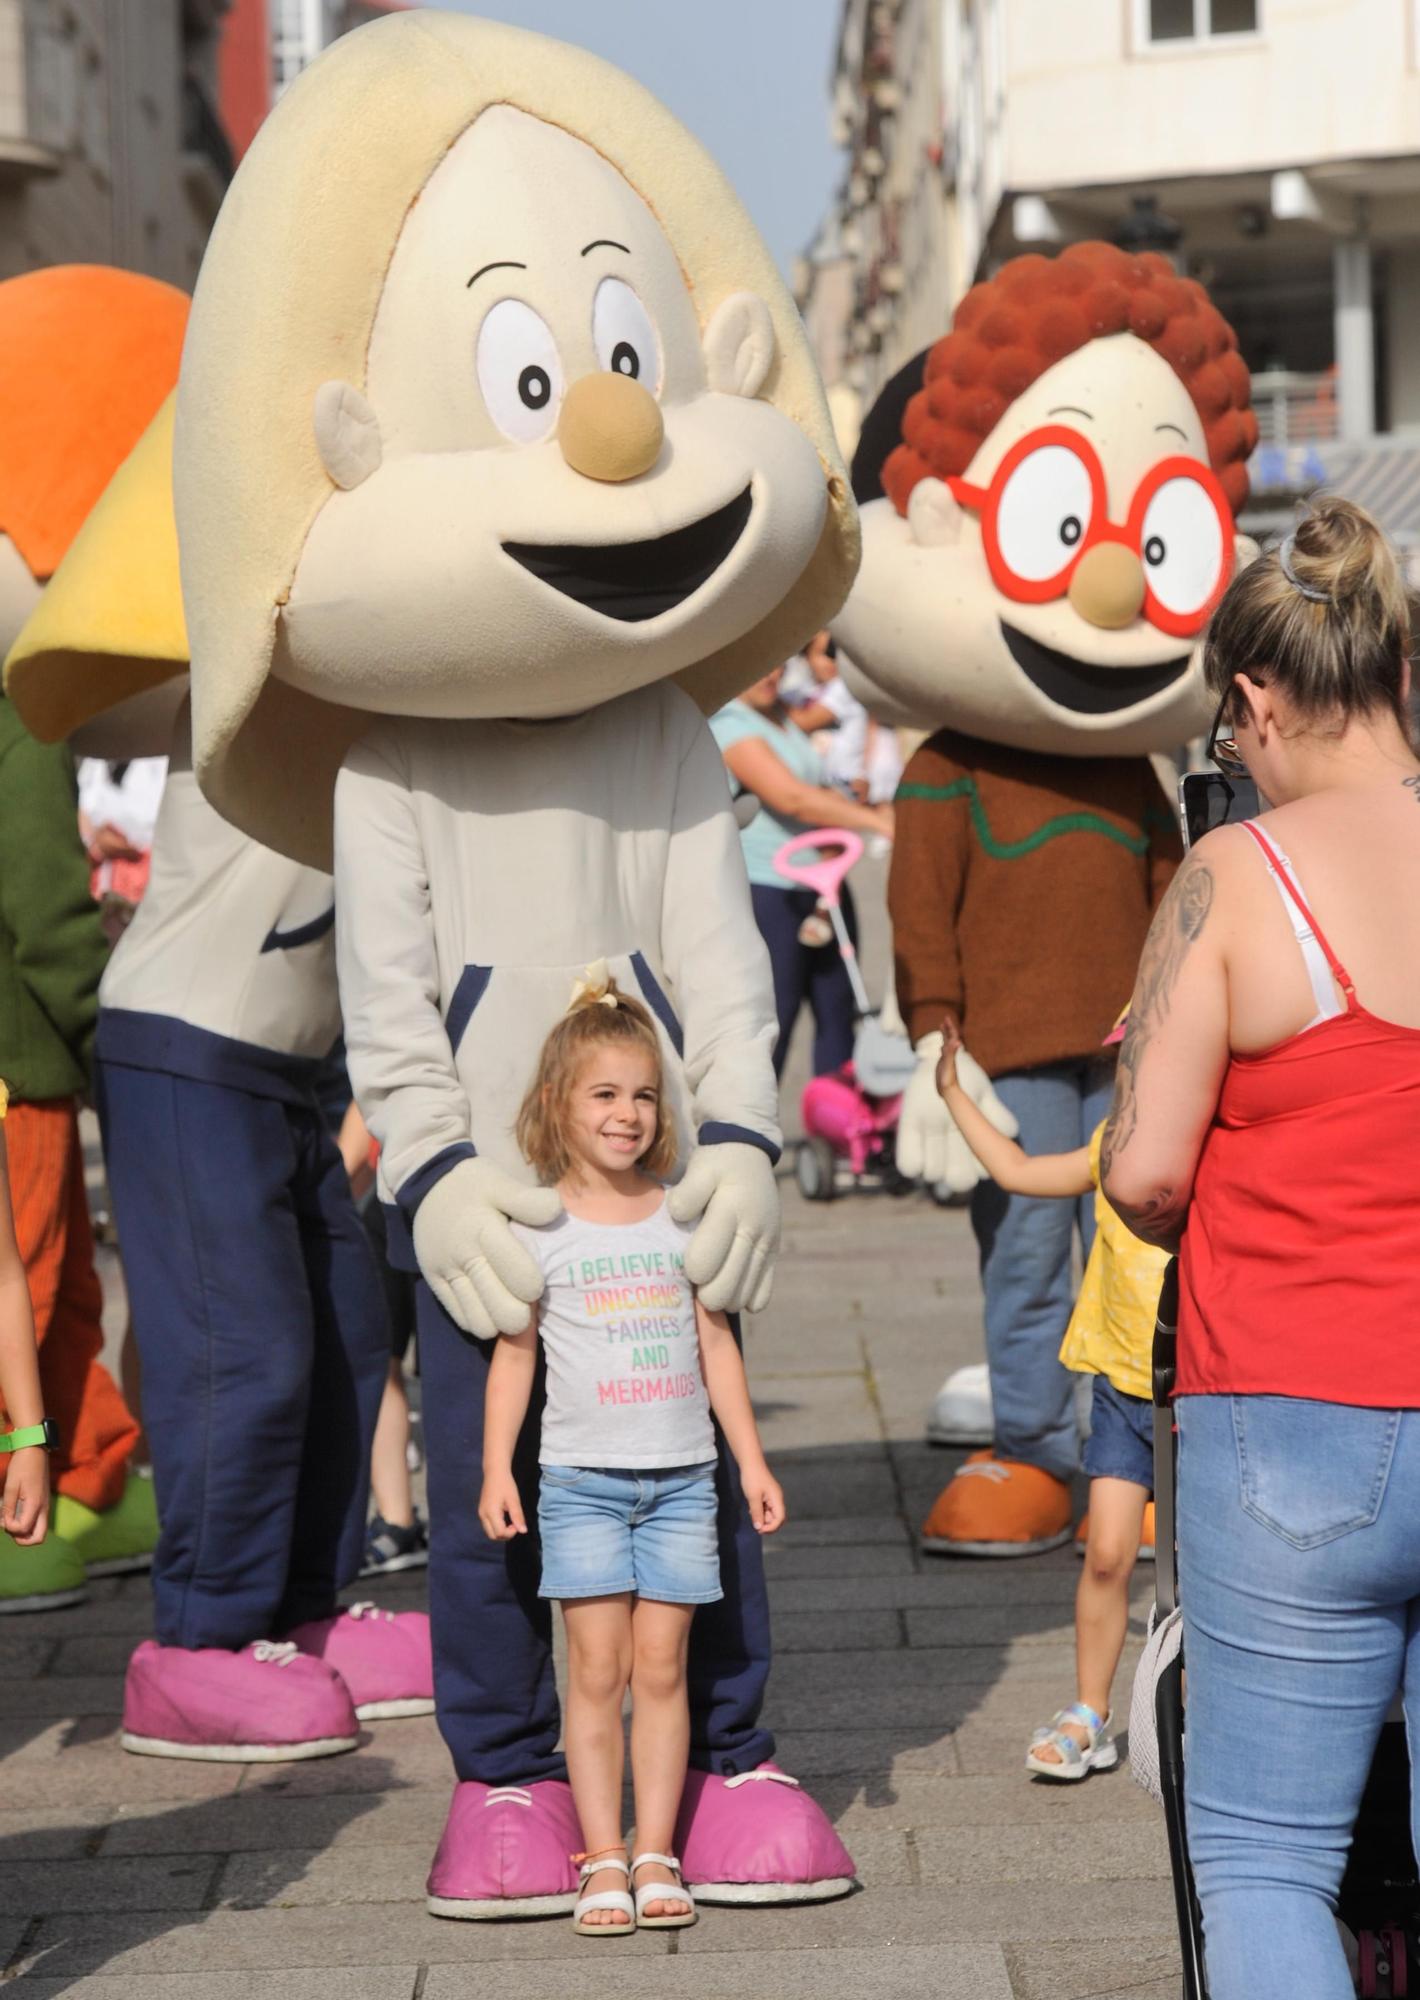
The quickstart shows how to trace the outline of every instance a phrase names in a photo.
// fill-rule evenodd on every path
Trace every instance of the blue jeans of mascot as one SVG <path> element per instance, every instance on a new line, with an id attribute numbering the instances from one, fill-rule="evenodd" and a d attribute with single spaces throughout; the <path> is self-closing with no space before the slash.
<path id="1" fill-rule="evenodd" d="M 152 1568 L 156 1638 L 172 1646 L 239 1648 L 334 1611 L 337 1591 L 355 1579 L 363 1549 L 371 1446 L 388 1364 L 389 1336 L 377 1266 L 350 1196 L 344 1165 L 312 1095 L 302 1103 L 114 1062 L 99 1063 L 97 1097 L 143 1381 L 143 1401 L 163 1530 Z"/>
<path id="2" fill-rule="evenodd" d="M 474 1339 L 456 1326 L 420 1278 L 418 1285 L 418 1327 L 432 1535 L 429 1580 L 438 1719 L 459 1778 L 497 1786 L 566 1778 L 552 1650 L 552 1605 L 537 1595 L 542 1561 L 535 1527 L 542 1386 L 541 1361 L 528 1419 L 515 1450 L 514 1469 L 530 1532 L 509 1542 L 490 1541 L 478 1519 L 485 1389 L 496 1342 Z M 770 1665 L 769 1609 L 760 1542 L 742 1498 L 736 1467 L 721 1437 L 719 1444 L 719 1555 L 723 1600 L 696 1609 L 689 1656 L 692 1764 L 724 1777 L 751 1771 L 773 1755 L 773 1737 L 757 1725 Z"/>
<path id="3" fill-rule="evenodd" d="M 1350 2000 L 1355 1990 L 1333 1916 L 1362 1796 L 1388 1707 L 1400 1692 L 1412 1747 L 1420 1734 L 1420 1411 L 1347 1406 L 1282 1397 L 1213 1395 L 1180 1398 L 1178 1532 L 1188 1688 L 1187 1811 L 1190 1850 L 1203 1917 L 1209 1989 L 1215 1999 Z M 1420 1853 L 1420 1789 L 1411 1787 L 1411 1838 Z"/>
<path id="4" fill-rule="evenodd" d="M 985 1334 L 994 1409 L 996 1450 L 1001 1457 L 1035 1466 L 1061 1479 L 1070 1479 L 1079 1463 L 1073 1375 L 1057 1359 L 1074 1299 L 1073 1247 L 1077 1229 L 1086 1255 L 1094 1234 L 1093 1194 L 1075 1201 L 1004 1194 L 992 1181 L 982 1181 L 973 1194 L 971 1216 L 978 1245 L 985 1302 Z M 1019 1122 L 1019 1142 L 1029 1155 L 1068 1152 L 1086 1144 L 1111 1107 L 1114 1073 L 1112 1062 L 1084 1061 L 1050 1065 L 993 1078 L 995 1091 Z"/>

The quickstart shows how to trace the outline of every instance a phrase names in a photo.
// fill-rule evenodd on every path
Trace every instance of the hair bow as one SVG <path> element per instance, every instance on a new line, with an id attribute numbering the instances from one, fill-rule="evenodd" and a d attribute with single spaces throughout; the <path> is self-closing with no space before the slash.
<path id="1" fill-rule="evenodd" d="M 611 976 L 606 959 L 600 959 L 586 966 L 581 977 L 574 981 L 568 1007 L 569 1012 L 583 1004 L 599 1004 L 613 1008 L 618 1005 L 616 993 L 611 990 Z"/>

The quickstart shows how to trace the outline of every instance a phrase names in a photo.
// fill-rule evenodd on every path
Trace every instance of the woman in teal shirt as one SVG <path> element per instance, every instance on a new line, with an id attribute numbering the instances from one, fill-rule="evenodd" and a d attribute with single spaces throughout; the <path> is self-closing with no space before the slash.
<path id="1" fill-rule="evenodd" d="M 773 857 L 786 842 L 811 828 L 842 827 L 862 834 L 892 836 L 892 808 L 861 805 L 825 784 L 822 760 L 780 699 L 780 667 L 712 717 L 710 724 L 735 785 L 759 799 L 760 810 L 741 837 L 756 919 L 771 957 L 779 1030 L 775 1054 L 776 1072 L 782 1073 L 793 1026 L 806 999 L 815 1022 L 813 1073 L 832 1073 L 851 1058 L 854 1038 L 854 1001 L 842 959 L 831 942 L 803 932 L 817 901 L 812 891 L 791 886 L 774 870 Z M 853 930 L 852 899 L 844 892 L 845 919 Z"/>

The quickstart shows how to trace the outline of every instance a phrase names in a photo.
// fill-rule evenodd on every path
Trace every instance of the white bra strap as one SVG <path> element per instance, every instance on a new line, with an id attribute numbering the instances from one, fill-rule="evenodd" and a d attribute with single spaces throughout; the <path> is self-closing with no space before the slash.
<path id="1" fill-rule="evenodd" d="M 1346 1012 L 1345 1002 L 1339 997 L 1336 982 L 1324 951 L 1303 911 L 1306 898 L 1289 858 L 1273 838 L 1265 845 L 1258 843 L 1300 949 L 1317 1008 L 1312 1025 Z"/>

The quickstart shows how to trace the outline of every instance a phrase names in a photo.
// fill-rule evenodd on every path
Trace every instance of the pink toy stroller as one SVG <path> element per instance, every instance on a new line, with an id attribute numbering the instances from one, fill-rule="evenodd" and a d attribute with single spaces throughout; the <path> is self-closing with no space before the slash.
<path id="1" fill-rule="evenodd" d="M 893 1143 L 904 1089 L 916 1066 L 907 1038 L 887 1033 L 873 1011 L 841 909 L 842 884 L 864 850 L 861 837 L 847 830 L 827 829 L 807 832 L 786 843 L 773 858 L 776 871 L 795 886 L 812 889 L 826 909 L 852 986 L 858 1023 L 852 1060 L 835 1073 L 812 1078 L 801 1095 L 801 1117 L 805 1134 L 796 1153 L 796 1178 L 801 1192 L 808 1201 L 830 1201 L 841 1191 L 872 1188 L 899 1194 L 911 1186 L 897 1171 Z"/>

